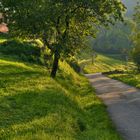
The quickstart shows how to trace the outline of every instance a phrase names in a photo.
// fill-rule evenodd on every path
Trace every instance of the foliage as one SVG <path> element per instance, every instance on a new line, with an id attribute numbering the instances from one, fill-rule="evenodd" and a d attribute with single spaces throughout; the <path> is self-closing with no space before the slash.
<path id="1" fill-rule="evenodd" d="M 96 97 L 92 88 L 87 80 L 83 76 L 79 75 L 73 71 L 69 65 L 64 61 L 60 63 L 60 69 L 57 77 L 55 80 L 49 77 L 49 72 L 42 66 L 18 62 L 13 61 L 12 57 L 1 55 L 0 58 L 0 107 L 0 139 L 5 140 L 31 140 L 35 139 L 48 140 L 46 139 L 53 140 L 61 139 L 70 140 L 83 140 L 87 139 L 104 140 L 121 140 L 120 136 L 116 132 L 106 112 L 106 108 L 100 100 Z"/>
<path id="2" fill-rule="evenodd" d="M 133 36 L 132 37 L 134 45 L 134 48 L 132 52 L 133 59 L 136 64 L 137 64 L 139 72 L 140 70 L 140 4 L 138 4 L 135 9 L 135 11 L 134 20 L 136 24 L 134 28 Z"/>
<path id="3" fill-rule="evenodd" d="M 75 51 L 78 51 L 82 44 L 84 37 L 89 35 L 94 36 L 94 30 L 93 25 L 102 24 L 107 25 L 116 21 L 117 20 L 122 20 L 122 12 L 124 9 L 124 5 L 120 1 L 116 0 L 105 0 L 104 2 L 101 0 L 78 0 L 70 1 L 60 0 L 62 1 L 54 0 L 37 0 L 35 1 L 29 0 L 25 2 L 25 0 L 16 1 L 6 0 L 1 0 L 0 6 L 2 11 L 4 14 L 5 18 L 8 22 L 9 27 L 12 33 L 22 37 L 31 38 L 40 38 L 44 44 L 44 48 L 48 47 L 52 52 L 54 56 L 54 61 L 51 76 L 55 77 L 58 66 L 58 64 L 60 57 L 66 58 L 64 57 L 75 54 Z"/>
<path id="4" fill-rule="evenodd" d="M 112 54 L 124 54 L 128 55 L 128 52 L 131 50 L 132 46 L 132 42 L 130 38 L 131 33 L 132 31 L 133 25 L 133 21 L 130 19 L 125 19 L 125 22 L 123 23 L 117 23 L 113 26 L 111 26 L 107 29 L 105 28 L 101 28 L 95 39 L 90 39 L 90 43 L 94 50 L 101 53 Z"/>
<path id="5" fill-rule="evenodd" d="M 96 51 L 100 53 L 111 54 L 112 52 L 113 56 L 115 54 L 123 54 L 128 56 L 129 55 L 130 57 L 130 54 L 129 54 L 132 49 L 133 45 L 133 43 L 131 39 L 131 35 L 133 28 L 134 24 L 135 24 L 132 18 L 134 13 L 134 9 L 137 3 L 137 0 L 122 0 L 122 1 L 125 5 L 127 7 L 126 14 L 124 19 L 124 23 L 118 22 L 116 22 L 114 26 L 110 26 L 109 28 L 105 28 L 101 27 L 101 30 L 99 27 L 99 31 L 96 38 L 94 39 L 92 38 L 89 40 L 90 44 L 94 49 Z"/>
<path id="6" fill-rule="evenodd" d="M 3 53 L 4 54 L 18 57 L 19 59 L 24 61 L 29 62 L 41 63 L 40 58 L 40 49 L 36 43 L 37 42 L 27 42 L 26 40 L 26 42 L 14 39 L 9 39 L 11 40 L 4 41 L 4 42 L 0 44 L 0 53 Z"/>

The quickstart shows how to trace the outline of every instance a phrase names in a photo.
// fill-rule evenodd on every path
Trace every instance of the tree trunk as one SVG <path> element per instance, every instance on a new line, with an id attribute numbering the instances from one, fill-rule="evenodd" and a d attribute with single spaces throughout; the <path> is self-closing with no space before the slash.
<path id="1" fill-rule="evenodd" d="M 52 69 L 51 73 L 51 77 L 54 78 L 56 77 L 57 69 L 58 71 L 58 66 L 60 55 L 58 51 L 55 51 L 54 56 L 53 66 Z"/>

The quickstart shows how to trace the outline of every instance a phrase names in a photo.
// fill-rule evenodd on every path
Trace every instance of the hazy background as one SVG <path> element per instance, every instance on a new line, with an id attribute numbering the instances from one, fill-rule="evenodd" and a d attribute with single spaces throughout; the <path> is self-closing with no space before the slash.
<path id="1" fill-rule="evenodd" d="M 122 0 L 125 5 L 127 8 L 127 16 L 132 16 L 133 14 L 134 7 L 136 6 L 137 2 L 140 2 L 140 0 Z"/>
<path id="2" fill-rule="evenodd" d="M 95 39 L 91 38 L 89 39 L 89 43 L 92 48 L 97 52 L 105 54 L 120 54 L 124 56 L 128 55 L 128 54 L 133 47 L 133 44 L 131 39 L 131 35 L 133 28 L 133 21 L 134 9 L 136 6 L 138 1 L 139 3 L 140 1 L 140 0 L 122 0 L 125 5 L 127 8 L 126 14 L 124 20 L 124 22 L 118 22 L 113 26 L 109 25 L 111 26 L 107 29 L 103 27 L 101 29 L 97 35 L 97 36 Z"/>

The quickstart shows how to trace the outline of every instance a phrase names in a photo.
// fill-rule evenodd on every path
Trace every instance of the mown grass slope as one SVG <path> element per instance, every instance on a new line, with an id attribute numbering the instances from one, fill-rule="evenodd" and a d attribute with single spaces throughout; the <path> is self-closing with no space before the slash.
<path id="1" fill-rule="evenodd" d="M 15 56 L 7 55 L 0 53 L 0 139 L 5 140 L 60 140 L 115 140 L 119 140 L 121 139 L 114 127 L 106 111 L 106 108 L 102 102 L 98 99 L 94 93 L 94 91 L 85 77 L 78 74 L 65 62 L 61 62 L 59 71 L 56 79 L 49 78 L 49 73 L 47 69 L 41 65 L 33 64 L 17 60 Z"/>
<path id="2" fill-rule="evenodd" d="M 35 65 L 12 61 L 6 56 L 6 61 L 4 56 L 0 58 L 0 124 L 0 139 L 12 139 L 16 140 L 27 139 L 40 139 L 44 140 L 48 139 L 51 140 L 61 139 L 70 140 L 75 139 L 84 140 L 88 139 L 105 140 L 116 140 L 120 139 L 118 135 L 115 131 L 109 118 L 107 114 L 106 109 L 102 102 L 93 94 L 93 90 L 86 79 L 73 71 L 66 62 L 61 62 L 60 68 L 58 76 L 55 80 L 50 78 L 47 70 L 43 67 Z"/>
<path id="3" fill-rule="evenodd" d="M 133 72 L 129 73 L 119 74 L 113 74 L 109 75 L 109 77 L 114 79 L 119 80 L 123 82 L 132 86 L 136 86 L 134 87 L 140 88 L 140 74 Z"/>
<path id="4" fill-rule="evenodd" d="M 97 54 L 97 56 L 92 63 L 92 58 L 91 56 L 87 56 L 86 59 L 81 59 L 80 61 L 80 65 L 83 66 L 83 71 L 86 73 L 94 73 L 103 72 L 107 72 L 117 70 L 125 70 L 126 68 L 126 64 L 125 62 L 118 59 L 114 59 L 113 57 L 106 56 L 101 54 Z M 84 56 L 83 58 L 85 58 Z"/>

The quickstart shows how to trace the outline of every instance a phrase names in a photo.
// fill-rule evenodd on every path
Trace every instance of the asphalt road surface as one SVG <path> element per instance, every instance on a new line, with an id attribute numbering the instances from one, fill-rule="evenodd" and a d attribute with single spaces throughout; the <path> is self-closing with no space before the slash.
<path id="1" fill-rule="evenodd" d="M 97 95 L 102 99 L 107 106 L 108 110 L 109 113 L 112 119 L 115 124 L 117 129 L 121 134 L 124 138 L 126 140 L 140 140 L 140 90 L 134 87 L 129 86 L 119 81 L 111 79 L 99 73 L 95 74 L 89 74 L 85 76 L 88 78 L 92 85 L 96 90 Z"/>

